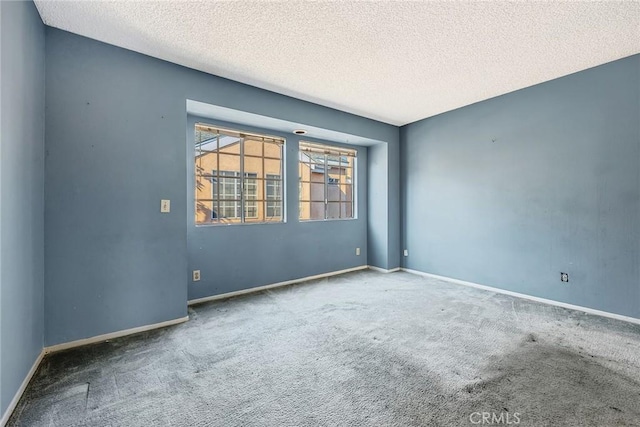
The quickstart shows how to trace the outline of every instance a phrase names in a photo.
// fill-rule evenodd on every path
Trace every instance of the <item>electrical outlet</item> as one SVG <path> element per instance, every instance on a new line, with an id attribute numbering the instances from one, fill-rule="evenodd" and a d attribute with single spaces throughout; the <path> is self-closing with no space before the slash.
<path id="1" fill-rule="evenodd" d="M 561 272 L 560 274 L 561 282 L 569 282 L 569 278 L 568 273 Z"/>
<path id="2" fill-rule="evenodd" d="M 361 255 L 360 254 L 360 249 L 359 247 L 355 249 L 357 250 L 355 251 L 357 256 Z"/>
<path id="3" fill-rule="evenodd" d="M 169 213 L 170 211 L 170 200 L 166 200 L 164 199 L 162 200 L 161 201 L 161 213 Z"/>
<path id="4" fill-rule="evenodd" d="M 404 256 L 407 257 L 409 255 L 408 250 L 409 249 L 404 249 Z"/>
<path id="5" fill-rule="evenodd" d="M 200 281 L 201 276 L 200 275 L 200 270 L 194 270 L 192 274 L 194 283 L 195 282 L 198 281 Z"/>

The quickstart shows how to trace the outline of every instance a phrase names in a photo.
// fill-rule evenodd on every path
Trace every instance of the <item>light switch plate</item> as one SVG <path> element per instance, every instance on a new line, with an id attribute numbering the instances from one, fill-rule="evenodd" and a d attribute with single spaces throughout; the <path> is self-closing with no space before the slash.
<path id="1" fill-rule="evenodd" d="M 169 213 L 170 211 L 170 200 L 163 199 L 162 201 L 161 199 L 161 213 Z"/>

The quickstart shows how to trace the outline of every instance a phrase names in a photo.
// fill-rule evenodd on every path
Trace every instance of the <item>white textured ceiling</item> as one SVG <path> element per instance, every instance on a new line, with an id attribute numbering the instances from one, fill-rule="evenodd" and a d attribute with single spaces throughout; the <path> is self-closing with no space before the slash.
<path id="1" fill-rule="evenodd" d="M 345 1 L 323 2 L 296 1 L 276 2 L 251 1 L 171 2 L 125 1 L 35 1 L 44 22 L 48 25 L 220 76 L 396 125 L 404 124 L 640 52 L 640 1 L 607 2 L 512 2 L 484 1 L 466 2 Z"/>

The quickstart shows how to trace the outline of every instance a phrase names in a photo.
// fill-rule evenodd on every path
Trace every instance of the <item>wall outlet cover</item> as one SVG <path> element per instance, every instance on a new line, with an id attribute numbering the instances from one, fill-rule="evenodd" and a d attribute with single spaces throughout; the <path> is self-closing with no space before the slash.
<path id="1" fill-rule="evenodd" d="M 193 279 L 194 283 L 196 281 L 200 281 L 200 270 L 194 270 L 192 274 Z"/>
<path id="2" fill-rule="evenodd" d="M 569 281 L 568 274 L 568 273 L 561 272 L 560 275 L 562 283 L 563 282 L 567 282 Z"/>

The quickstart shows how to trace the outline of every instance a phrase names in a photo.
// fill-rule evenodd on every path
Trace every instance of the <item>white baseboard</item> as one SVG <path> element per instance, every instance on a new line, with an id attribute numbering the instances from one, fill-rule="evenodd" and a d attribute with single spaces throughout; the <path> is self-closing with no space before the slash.
<path id="1" fill-rule="evenodd" d="M 475 283 L 419 271 L 405 268 L 402 268 L 402 270 L 412 274 L 445 281 L 456 284 L 475 288 L 502 294 L 546 304 L 583 312 L 590 314 L 614 319 L 636 324 L 640 324 L 640 319 L 590 308 L 557 301 L 533 296 Z"/>
<path id="2" fill-rule="evenodd" d="M 43 350 L 45 354 L 47 354 L 73 348 L 104 341 L 121 337 L 147 331 L 182 323 L 188 321 L 190 317 L 186 316 L 185 317 L 148 325 L 133 328 L 114 332 L 87 338 L 45 347 Z"/>
<path id="3" fill-rule="evenodd" d="M 9 404 L 0 421 L 0 427 L 4 427 L 8 421 L 16 407 L 19 401 L 27 387 L 30 381 L 37 370 L 45 354 L 44 350 L 42 350 L 34 362 L 31 368 L 24 379 L 22 383 Z"/>
<path id="4" fill-rule="evenodd" d="M 323 278 L 360 270 L 367 269 L 367 265 L 357 267 L 310 276 L 276 283 L 242 290 L 236 291 L 191 300 L 187 301 L 189 306 L 202 303 L 219 300 L 266 290 L 290 285 L 302 282 Z"/>
<path id="5" fill-rule="evenodd" d="M 399 267 L 391 269 L 385 269 L 378 267 L 370 265 L 369 264 L 368 268 L 374 271 L 376 271 L 382 273 L 390 273 L 399 271 L 402 269 Z"/>

